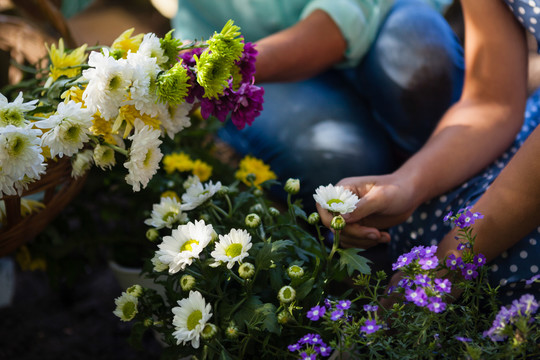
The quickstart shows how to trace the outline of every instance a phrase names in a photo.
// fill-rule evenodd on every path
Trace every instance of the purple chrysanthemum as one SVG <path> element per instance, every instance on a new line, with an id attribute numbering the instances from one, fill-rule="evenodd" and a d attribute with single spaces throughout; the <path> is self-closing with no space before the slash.
<path id="1" fill-rule="evenodd" d="M 258 52 L 255 48 L 254 44 L 250 42 L 244 43 L 244 49 L 241 57 L 236 63 L 240 70 L 240 73 L 242 77 L 242 82 L 248 83 L 251 82 L 254 75 L 256 71 L 255 63 Z"/>

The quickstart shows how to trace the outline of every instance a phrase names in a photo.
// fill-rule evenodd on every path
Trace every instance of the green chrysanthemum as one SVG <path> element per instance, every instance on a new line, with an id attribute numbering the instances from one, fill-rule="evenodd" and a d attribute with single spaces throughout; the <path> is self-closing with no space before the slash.
<path id="1" fill-rule="evenodd" d="M 202 53 L 200 57 L 194 56 L 196 62 L 197 72 L 197 82 L 204 88 L 205 92 L 204 97 L 211 98 L 216 98 L 223 93 L 224 89 L 228 86 L 228 80 L 231 75 L 230 68 L 231 70 L 231 64 L 227 59 L 216 54 L 212 54 L 207 50 Z"/>
<path id="2" fill-rule="evenodd" d="M 177 105 L 183 103 L 188 93 L 188 89 L 190 86 L 188 82 L 189 76 L 185 67 L 183 67 L 181 62 L 177 62 L 172 68 L 158 76 L 157 81 L 157 91 L 160 101 L 167 102 L 172 105 Z"/>
<path id="3" fill-rule="evenodd" d="M 164 54 L 169 59 L 165 65 L 167 68 L 172 66 L 176 63 L 178 55 L 182 45 L 182 40 L 173 37 L 172 34 L 174 30 L 170 30 L 164 37 L 160 39 L 160 45 L 164 52 Z"/>
<path id="4" fill-rule="evenodd" d="M 229 61 L 233 62 L 239 59 L 242 55 L 244 48 L 244 44 L 241 37 L 240 28 L 234 24 L 232 20 L 229 20 L 222 29 L 220 33 L 215 33 L 207 42 L 210 50 L 213 54 L 217 54 L 221 56 L 226 57 Z"/>

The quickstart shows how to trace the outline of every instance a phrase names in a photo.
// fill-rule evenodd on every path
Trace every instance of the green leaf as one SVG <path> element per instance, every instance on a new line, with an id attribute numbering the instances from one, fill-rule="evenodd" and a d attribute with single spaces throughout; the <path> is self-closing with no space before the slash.
<path id="1" fill-rule="evenodd" d="M 277 321 L 276 308 L 273 304 L 269 303 L 263 304 L 258 296 L 252 296 L 244 302 L 238 311 L 234 316 L 234 318 L 237 324 L 245 323 L 249 329 L 258 328 L 260 325 L 262 330 L 266 330 L 273 333 L 280 334 L 280 328 Z"/>
<path id="2" fill-rule="evenodd" d="M 370 268 L 368 264 L 370 260 L 357 254 L 364 249 L 350 248 L 348 249 L 339 249 L 337 250 L 340 255 L 339 264 L 342 270 L 345 266 L 350 277 L 355 271 L 359 271 L 361 273 L 366 274 L 370 274 Z"/>
<path id="3" fill-rule="evenodd" d="M 296 299 L 298 300 L 302 300 L 312 291 L 315 280 L 314 278 L 310 278 L 299 286 L 296 290 Z"/>
<path id="4" fill-rule="evenodd" d="M 272 264 L 277 262 L 283 258 L 287 254 L 283 251 L 287 248 L 286 247 L 295 244 L 290 240 L 278 240 L 271 243 L 266 243 L 262 245 L 255 256 L 255 260 L 256 266 L 263 270 L 269 269 Z"/>
<path id="5" fill-rule="evenodd" d="M 305 211 L 299 206 L 295 204 L 292 204 L 292 208 L 294 212 L 294 214 L 298 217 L 302 218 L 303 220 L 307 221 L 307 216 Z"/>

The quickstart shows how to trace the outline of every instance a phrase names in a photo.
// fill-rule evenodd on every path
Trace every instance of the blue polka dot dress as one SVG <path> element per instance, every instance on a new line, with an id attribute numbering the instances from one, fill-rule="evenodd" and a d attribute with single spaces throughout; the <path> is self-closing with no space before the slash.
<path id="1" fill-rule="evenodd" d="M 450 230 L 450 224 L 443 221 L 444 216 L 451 211 L 455 213 L 461 208 L 474 205 L 479 198 L 491 184 L 521 146 L 526 139 L 538 125 L 540 121 L 540 88 L 527 101 L 523 125 L 513 144 L 494 162 L 482 172 L 465 183 L 449 192 L 420 206 L 405 223 L 390 229 L 391 241 L 390 250 L 394 261 L 401 254 L 409 251 L 414 245 L 436 245 Z M 540 258 L 540 225 L 510 249 L 504 252 L 490 263 L 491 267 L 489 278 L 493 286 L 500 285 L 499 293 L 502 303 L 508 303 L 526 293 L 530 293 L 536 296 L 540 293 L 540 284 L 536 283 L 527 285 L 526 281 L 539 274 Z M 505 0 L 521 24 L 540 41 L 540 0 Z"/>

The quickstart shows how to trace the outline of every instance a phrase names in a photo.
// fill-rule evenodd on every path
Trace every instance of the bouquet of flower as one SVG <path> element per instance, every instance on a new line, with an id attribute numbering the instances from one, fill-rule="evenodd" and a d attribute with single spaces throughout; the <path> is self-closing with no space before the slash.
<path id="1" fill-rule="evenodd" d="M 307 216 L 293 197 L 300 189 L 298 179 L 288 179 L 284 187 L 288 194 L 287 208 L 279 210 L 267 199 L 267 188 L 276 183 L 274 173 L 262 161 L 248 156 L 240 161 L 235 180 L 226 187 L 219 181 L 202 183 L 197 176 L 190 175 L 183 184 L 175 187 L 176 193 L 166 192 L 158 204 L 154 204 L 151 216 L 145 223 L 151 227 L 146 236 L 157 244 L 155 256 L 146 263 L 145 274 L 162 287 L 156 290 L 135 285 L 129 288 L 117 299 L 115 313 L 122 321 L 133 321 L 133 339 L 151 328 L 167 346 L 163 353 L 173 358 L 192 354 L 205 358 L 245 359 L 256 356 L 265 359 L 289 357 L 287 345 L 305 331 L 314 331 L 307 317 L 308 310 L 332 292 L 332 283 L 354 273 L 368 273 L 367 259 L 358 254 L 359 249 L 339 250 L 336 244 L 329 250 L 320 231 L 320 219 L 317 212 Z M 358 200 L 351 192 L 329 185 L 318 190 L 319 199 L 339 214 L 351 211 Z"/>

